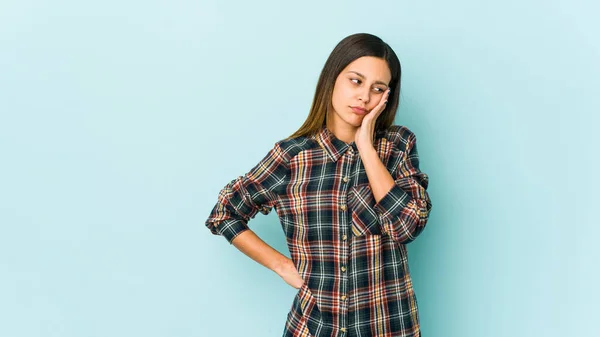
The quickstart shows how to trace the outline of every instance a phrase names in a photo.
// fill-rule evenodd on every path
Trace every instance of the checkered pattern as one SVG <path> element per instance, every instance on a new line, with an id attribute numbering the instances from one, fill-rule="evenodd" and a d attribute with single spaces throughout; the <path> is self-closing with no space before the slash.
<path id="1" fill-rule="evenodd" d="M 233 180 L 220 191 L 218 201 L 206 221 L 206 225 L 214 235 L 223 235 L 230 243 L 236 236 L 248 229 L 248 221 L 258 213 L 268 214 L 274 206 L 277 211 L 293 262 L 305 282 L 294 298 L 284 327 L 283 336 L 298 337 L 362 336 L 399 337 L 420 336 L 418 309 L 409 271 L 406 244 L 414 240 L 424 230 L 432 205 L 427 190 L 429 178 L 420 169 L 415 135 L 405 126 L 394 125 L 386 130 L 376 132 L 374 147 L 396 183 L 380 201 L 376 203 L 355 143 L 344 143 L 325 127 L 316 136 L 280 140 L 258 164 L 247 173 Z"/>

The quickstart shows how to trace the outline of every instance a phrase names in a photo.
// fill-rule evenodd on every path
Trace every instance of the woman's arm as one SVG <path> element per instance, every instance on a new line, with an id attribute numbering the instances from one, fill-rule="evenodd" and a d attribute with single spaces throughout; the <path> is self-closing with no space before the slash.
<path id="1" fill-rule="evenodd" d="M 278 195 L 287 183 L 289 167 L 287 155 L 278 142 L 260 162 L 246 174 L 233 180 L 220 191 L 218 201 L 206 221 L 206 225 L 213 234 L 222 235 L 234 246 L 250 258 L 276 273 L 292 286 L 296 288 L 301 287 L 304 281 L 300 276 L 292 260 L 288 258 L 270 246 L 257 236 L 247 225 L 248 221 L 258 213 L 268 214 L 277 203 Z"/>
<path id="2" fill-rule="evenodd" d="M 377 203 L 394 187 L 395 181 L 379 157 L 376 150 L 372 147 L 360 150 L 361 159 L 363 162 L 365 169 L 373 195 Z"/>
<path id="3" fill-rule="evenodd" d="M 229 243 L 240 233 L 249 229 L 248 224 L 249 220 L 255 217 L 259 212 L 265 215 L 269 214 L 278 201 L 278 195 L 285 189 L 288 179 L 288 158 L 278 141 L 264 158 L 247 173 L 231 181 L 219 192 L 218 200 L 208 217 L 205 224 L 212 234 L 224 236 Z"/>
<path id="4" fill-rule="evenodd" d="M 359 149 L 368 178 L 371 191 L 375 199 L 375 208 L 382 231 L 388 233 L 397 242 L 406 244 L 414 240 L 423 230 L 426 225 L 432 205 L 427 189 L 429 181 L 428 176 L 420 170 L 418 152 L 416 144 L 416 137 L 412 132 L 408 137 L 404 157 L 397 170 L 396 177 L 392 177 L 383 164 L 373 148 Z M 367 223 L 373 223 L 367 219 Z"/>
<path id="5" fill-rule="evenodd" d="M 242 232 L 233 239 L 232 244 L 243 253 L 255 261 L 267 268 L 273 271 L 285 280 L 291 286 L 298 289 L 303 285 L 303 281 L 291 259 L 285 256 L 273 248 L 256 235 L 252 230 L 249 229 Z"/>

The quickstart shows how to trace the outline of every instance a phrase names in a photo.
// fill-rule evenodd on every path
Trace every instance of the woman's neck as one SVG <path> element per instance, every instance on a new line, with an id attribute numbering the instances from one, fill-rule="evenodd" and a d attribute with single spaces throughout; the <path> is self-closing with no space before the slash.
<path id="1" fill-rule="evenodd" d="M 334 134 L 336 138 L 346 143 L 351 143 L 355 141 L 355 135 L 358 129 L 358 128 L 354 127 L 350 125 L 344 125 L 342 126 L 338 124 L 334 123 L 330 123 L 328 119 L 327 128 Z"/>

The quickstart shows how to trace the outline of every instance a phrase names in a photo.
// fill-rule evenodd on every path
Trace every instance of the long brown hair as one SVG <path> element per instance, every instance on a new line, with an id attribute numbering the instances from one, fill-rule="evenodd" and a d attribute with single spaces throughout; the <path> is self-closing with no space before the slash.
<path id="1" fill-rule="evenodd" d="M 390 46 L 377 36 L 366 33 L 358 33 L 346 37 L 337 44 L 326 61 L 319 78 L 309 114 L 303 125 L 287 139 L 303 136 L 309 136 L 316 135 L 326 124 L 327 111 L 330 105 L 334 87 L 337 78 L 341 71 L 349 64 L 360 57 L 367 56 L 377 57 L 386 60 L 391 73 L 391 80 L 389 84 L 390 92 L 387 105 L 378 118 L 375 125 L 375 131 L 385 130 L 393 124 L 399 103 L 401 68 L 399 60 Z"/>

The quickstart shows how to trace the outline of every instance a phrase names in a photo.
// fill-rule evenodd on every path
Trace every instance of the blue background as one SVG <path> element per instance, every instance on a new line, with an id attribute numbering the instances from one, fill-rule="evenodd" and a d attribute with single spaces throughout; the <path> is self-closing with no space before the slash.
<path id="1" fill-rule="evenodd" d="M 396 123 L 409 127 L 417 135 L 422 169 L 430 176 L 431 216 L 424 233 L 408 247 L 424 336 L 598 336 L 598 219 L 593 210 L 598 204 L 598 114 L 600 110 L 600 55 L 598 5 L 591 1 L 308 1 L 289 3 L 274 1 L 54 1 L 2 0 L 0 12 L 0 337 L 56 336 L 280 336 L 296 290 L 203 226 L 222 186 L 255 165 L 277 141 L 293 133 L 307 116 L 320 70 L 333 47 L 345 36 L 359 32 L 375 33 L 391 45 L 400 58 L 403 70 L 401 102 Z M 259 236 L 289 257 L 276 212 L 255 217 L 249 225 Z"/>

